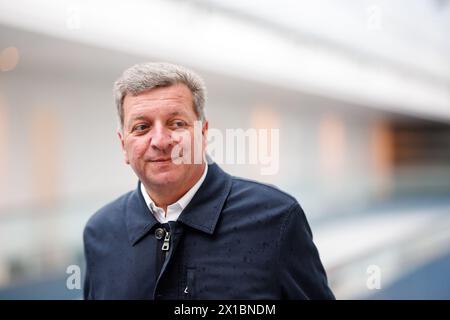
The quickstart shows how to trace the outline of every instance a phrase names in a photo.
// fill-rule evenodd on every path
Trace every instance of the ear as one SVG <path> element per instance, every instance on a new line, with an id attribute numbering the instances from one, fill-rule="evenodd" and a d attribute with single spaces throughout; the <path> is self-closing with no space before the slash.
<path id="1" fill-rule="evenodd" d="M 121 144 L 122 151 L 124 156 L 124 160 L 126 164 L 130 164 L 126 150 L 124 144 L 125 144 L 123 135 L 122 130 L 121 128 L 118 128 L 117 131 L 116 131 Z"/>
<path id="2" fill-rule="evenodd" d="M 207 151 L 206 150 L 207 140 L 207 135 L 209 124 L 207 120 L 205 118 L 202 128 L 202 138 L 203 152 Z"/>
<path id="3" fill-rule="evenodd" d="M 206 137 L 209 125 L 208 121 L 205 118 L 205 120 L 202 127 L 202 134 L 205 139 Z"/>

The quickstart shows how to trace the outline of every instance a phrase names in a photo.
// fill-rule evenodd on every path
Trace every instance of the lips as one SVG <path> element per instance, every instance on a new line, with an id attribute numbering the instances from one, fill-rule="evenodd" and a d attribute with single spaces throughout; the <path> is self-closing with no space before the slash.
<path id="1" fill-rule="evenodd" d="M 173 160 L 170 158 L 159 158 L 157 159 L 151 159 L 150 162 L 165 162 Z"/>

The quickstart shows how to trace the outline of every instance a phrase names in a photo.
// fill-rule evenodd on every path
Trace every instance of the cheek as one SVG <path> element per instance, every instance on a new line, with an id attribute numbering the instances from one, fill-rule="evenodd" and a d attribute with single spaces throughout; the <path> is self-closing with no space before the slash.
<path id="1" fill-rule="evenodd" d="M 171 138 L 175 143 L 180 144 L 185 144 L 186 142 L 191 140 L 191 135 L 190 131 L 184 130 L 178 130 L 180 131 L 175 131 L 171 133 Z"/>
<path id="2" fill-rule="evenodd" d="M 193 137 L 189 131 L 180 131 L 172 133 L 172 140 L 174 141 L 174 145 L 177 145 L 176 150 L 183 150 L 183 152 L 190 151 L 190 150 L 193 145 Z"/>
<path id="3" fill-rule="evenodd" d="M 138 160 L 144 156 L 146 149 L 146 144 L 138 140 L 132 140 L 127 142 L 126 149 L 128 155 L 131 161 L 132 160 Z"/>

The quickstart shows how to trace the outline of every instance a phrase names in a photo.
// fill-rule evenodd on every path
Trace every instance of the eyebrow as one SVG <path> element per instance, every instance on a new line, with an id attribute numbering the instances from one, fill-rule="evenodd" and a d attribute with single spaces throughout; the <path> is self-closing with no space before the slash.
<path id="1" fill-rule="evenodd" d="M 172 112 L 168 115 L 171 116 L 186 115 L 185 113 L 177 111 L 173 111 L 175 112 Z"/>
<path id="2" fill-rule="evenodd" d="M 131 118 L 128 123 L 129 126 L 134 122 L 137 120 L 145 120 L 148 118 L 142 115 L 138 115 L 138 116 Z"/>

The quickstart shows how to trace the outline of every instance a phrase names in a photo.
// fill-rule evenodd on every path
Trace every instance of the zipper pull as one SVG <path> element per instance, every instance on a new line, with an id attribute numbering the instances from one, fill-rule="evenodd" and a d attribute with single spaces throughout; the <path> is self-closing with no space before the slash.
<path id="1" fill-rule="evenodd" d="M 162 251 L 168 251 L 170 246 L 170 232 L 168 231 L 167 230 L 165 236 L 164 241 L 162 247 Z"/>

